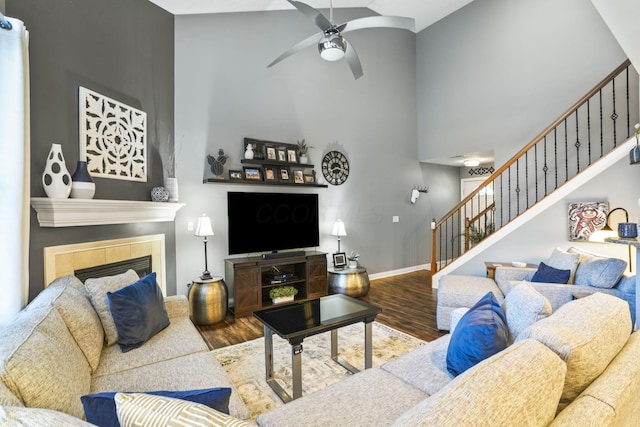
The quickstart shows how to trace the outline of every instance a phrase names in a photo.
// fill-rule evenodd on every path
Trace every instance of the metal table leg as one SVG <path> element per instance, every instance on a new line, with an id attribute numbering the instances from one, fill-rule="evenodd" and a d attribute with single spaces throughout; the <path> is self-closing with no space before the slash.
<path id="1" fill-rule="evenodd" d="M 331 330 L 331 359 L 352 373 L 358 373 L 360 370 L 338 355 L 338 332 L 337 329 Z M 364 322 L 364 368 L 368 369 L 372 367 L 372 322 Z"/>
<path id="2" fill-rule="evenodd" d="M 265 364 L 265 380 L 271 388 L 280 398 L 285 403 L 302 396 L 301 360 L 301 356 L 303 347 L 301 343 L 291 345 L 292 381 L 292 393 L 293 397 L 278 383 L 274 377 L 273 342 L 273 331 L 268 327 L 264 325 Z"/>

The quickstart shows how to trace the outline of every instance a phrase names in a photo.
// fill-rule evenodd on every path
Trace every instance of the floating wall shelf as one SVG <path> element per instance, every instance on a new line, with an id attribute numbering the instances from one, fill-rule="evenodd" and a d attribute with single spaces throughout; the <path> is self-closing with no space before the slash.
<path id="1" fill-rule="evenodd" d="M 30 204 L 36 211 L 39 224 L 43 227 L 61 227 L 121 224 L 143 222 L 156 222 L 173 221 L 178 210 L 186 205 L 182 203 L 121 200 L 87 199 L 55 199 L 43 197 L 33 197 Z"/>

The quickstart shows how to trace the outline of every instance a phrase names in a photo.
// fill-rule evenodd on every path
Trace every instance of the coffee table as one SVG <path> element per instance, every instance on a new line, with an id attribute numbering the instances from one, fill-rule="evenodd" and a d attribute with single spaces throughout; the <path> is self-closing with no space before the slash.
<path id="1" fill-rule="evenodd" d="M 331 331 L 331 358 L 346 369 L 353 373 L 360 371 L 338 356 L 338 341 L 337 328 L 364 321 L 364 330 L 365 370 L 372 367 L 372 324 L 377 314 L 381 312 L 381 308 L 363 301 L 341 294 L 336 294 L 308 301 L 260 310 L 253 313 L 255 317 L 264 324 L 265 361 L 266 380 L 269 385 L 285 403 L 302 396 L 301 369 L 301 355 L 303 351 L 302 343 L 304 338 L 328 331 Z M 291 346 L 292 380 L 292 396 L 276 382 L 273 373 L 273 332 L 287 340 Z"/>

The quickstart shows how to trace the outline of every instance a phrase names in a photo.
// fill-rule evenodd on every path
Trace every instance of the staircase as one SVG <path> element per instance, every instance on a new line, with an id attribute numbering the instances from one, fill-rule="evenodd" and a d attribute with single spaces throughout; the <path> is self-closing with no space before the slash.
<path id="1" fill-rule="evenodd" d="M 549 206 L 569 194 L 594 176 L 626 156 L 636 143 L 634 126 L 638 121 L 638 76 L 628 59 L 618 67 L 517 153 L 441 219 L 432 221 L 432 249 L 431 270 L 436 287 L 439 276 L 454 270 L 484 248 L 492 245 Z"/>

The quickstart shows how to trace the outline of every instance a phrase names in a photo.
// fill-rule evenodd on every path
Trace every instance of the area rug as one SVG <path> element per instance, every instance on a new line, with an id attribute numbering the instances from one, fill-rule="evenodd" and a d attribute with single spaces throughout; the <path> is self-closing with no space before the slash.
<path id="1" fill-rule="evenodd" d="M 214 354 L 228 373 L 251 413 L 251 418 L 255 419 L 258 415 L 282 405 L 282 401 L 265 381 L 264 340 L 261 338 L 247 342 L 214 350 Z M 330 331 L 304 339 L 303 343 L 302 364 L 302 387 L 304 396 L 353 375 L 331 359 L 330 346 Z M 372 328 L 373 356 L 372 365 L 376 367 L 424 344 L 426 342 L 374 321 Z M 339 329 L 338 334 L 339 355 L 357 369 L 364 369 L 364 323 L 358 323 Z M 286 340 L 274 335 L 274 376 L 290 395 L 292 391 L 291 376 L 291 348 Z"/>

